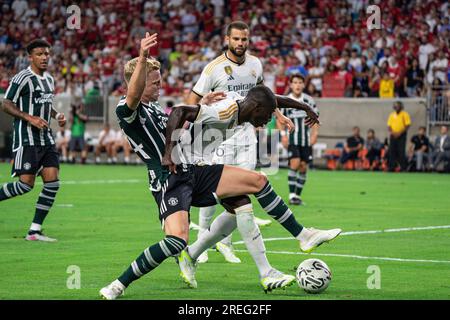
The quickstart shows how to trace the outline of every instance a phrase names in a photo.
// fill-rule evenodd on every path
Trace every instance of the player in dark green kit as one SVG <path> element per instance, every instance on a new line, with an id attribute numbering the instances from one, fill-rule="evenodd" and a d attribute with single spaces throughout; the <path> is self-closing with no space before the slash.
<path id="1" fill-rule="evenodd" d="M 159 216 L 165 236 L 162 240 L 145 249 L 117 279 L 99 291 L 104 299 L 117 299 L 131 283 L 156 268 L 169 257 L 180 255 L 187 246 L 189 231 L 189 212 L 191 206 L 200 207 L 210 206 L 219 202 L 229 211 L 216 218 L 204 236 L 205 242 L 198 246 L 199 253 L 232 232 L 237 226 L 235 215 L 244 215 L 253 220 L 253 212 L 251 202 L 247 194 L 254 194 L 266 212 L 276 219 L 293 235 L 299 240 L 301 250 L 309 252 L 321 244 L 332 240 L 340 233 L 340 229 L 324 231 L 311 228 L 303 228 L 295 219 L 292 213 L 282 200 L 273 190 L 265 175 L 253 171 L 226 165 L 211 165 L 173 164 L 171 151 L 174 146 L 172 135 L 186 120 L 192 122 L 196 120 L 200 108 L 210 108 L 208 105 L 221 98 L 222 93 L 210 93 L 202 98 L 201 105 L 176 107 L 168 119 L 157 101 L 161 83 L 160 64 L 155 60 L 147 58 L 148 49 L 156 44 L 156 34 L 151 36 L 147 33 L 145 38 L 141 40 L 140 57 L 131 60 L 125 65 L 124 73 L 127 84 L 127 95 L 121 99 L 116 109 L 116 113 L 121 128 L 134 150 L 147 165 L 150 187 L 159 209 Z M 258 86 L 250 91 L 245 101 L 240 102 L 239 123 L 248 122 L 259 127 L 269 121 L 277 105 L 277 100 L 268 87 Z M 271 269 L 268 275 L 261 280 L 264 290 L 271 290 L 288 286 L 295 282 L 295 277 Z M 317 114 L 306 106 L 310 125 L 318 122 Z M 290 107 L 305 108 L 305 106 L 288 98 L 281 98 Z M 190 257 L 185 253 L 183 261 L 187 264 Z M 261 239 L 261 234 L 256 234 L 254 239 Z"/>
<path id="2" fill-rule="evenodd" d="M 26 47 L 31 64 L 27 69 L 21 71 L 13 77 L 7 90 L 2 106 L 2 110 L 14 117 L 14 125 L 13 148 L 14 160 L 11 175 L 20 177 L 18 181 L 5 184 L 0 189 L 0 201 L 9 199 L 30 192 L 34 185 L 36 175 L 41 174 L 44 184 L 36 205 L 35 215 L 29 231 L 25 239 L 32 241 L 56 241 L 56 239 L 49 238 L 42 233 L 41 227 L 47 215 L 53 204 L 59 188 L 59 155 L 55 147 L 55 143 L 50 126 L 51 118 L 57 119 L 59 126 L 63 127 L 66 121 L 64 114 L 56 112 L 53 107 L 53 101 L 55 84 L 52 76 L 46 72 L 50 55 L 50 44 L 44 40 L 34 40 Z"/>
<path id="3" fill-rule="evenodd" d="M 312 161 L 312 146 L 316 143 L 318 134 L 318 123 L 311 128 L 304 122 L 307 116 L 306 111 L 293 109 L 283 109 L 282 113 L 293 121 L 294 125 L 294 129 L 292 133 L 287 133 L 283 130 L 281 130 L 283 146 L 288 149 L 289 167 L 288 175 L 289 197 L 289 204 L 297 205 L 301 205 L 302 201 L 300 197 L 306 182 L 306 176 L 309 163 Z M 290 77 L 290 85 L 291 93 L 287 96 L 290 98 L 308 105 L 318 113 L 318 110 L 312 97 L 303 92 L 305 85 L 305 78 L 299 74 L 295 74 Z M 281 129 L 281 125 L 277 126 Z"/>

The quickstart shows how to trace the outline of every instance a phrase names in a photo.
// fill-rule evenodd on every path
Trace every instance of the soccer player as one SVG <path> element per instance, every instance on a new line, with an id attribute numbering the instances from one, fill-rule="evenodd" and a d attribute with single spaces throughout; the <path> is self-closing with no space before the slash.
<path id="1" fill-rule="evenodd" d="M 329 232 L 304 228 L 297 224 L 290 211 L 275 194 L 264 175 L 244 169 L 221 165 L 207 166 L 194 166 L 184 164 L 177 166 L 177 173 L 170 173 L 169 168 L 162 165 L 162 161 L 171 163 L 170 157 L 163 160 L 166 137 L 167 116 L 157 102 L 161 80 L 158 62 L 146 57 L 149 48 L 156 44 L 156 34 L 151 36 L 147 33 L 145 38 L 141 40 L 140 56 L 126 63 L 124 72 L 127 85 L 127 96 L 120 100 L 116 110 L 120 126 L 134 150 L 147 165 L 150 187 L 159 208 L 159 216 L 166 236 L 159 242 L 149 247 L 113 282 L 100 290 L 100 295 L 106 299 L 117 299 L 131 283 L 157 267 L 168 257 L 179 255 L 187 245 L 189 228 L 189 210 L 191 205 L 199 207 L 213 205 L 219 199 L 233 214 L 226 212 L 216 218 L 204 238 L 215 243 L 236 228 L 236 219 L 233 213 L 240 213 L 253 221 L 250 199 L 245 194 L 256 194 L 267 211 L 298 236 L 303 250 L 308 251 L 338 235 Z M 269 267 L 266 276 L 261 280 L 266 289 L 273 289 L 287 286 L 294 282 L 295 278 Z M 270 108 L 266 108 L 263 114 L 256 112 L 254 124 L 265 123 L 273 111 L 274 101 L 269 99 Z M 216 99 L 217 92 L 204 97 L 202 103 L 208 104 Z M 179 124 L 176 111 L 171 124 L 171 132 Z M 254 116 L 247 111 L 247 117 Z M 175 171 L 171 164 L 170 168 Z"/>
<path id="2" fill-rule="evenodd" d="M 53 78 L 47 71 L 50 54 L 50 44 L 44 40 L 37 39 L 29 43 L 26 48 L 31 65 L 14 76 L 6 92 L 2 107 L 3 111 L 14 117 L 13 153 L 14 159 L 12 169 L 12 177 L 19 177 L 18 181 L 7 183 L 0 189 L 0 202 L 30 192 L 34 186 L 36 175 L 40 174 L 44 183 L 42 191 L 37 200 L 34 218 L 25 239 L 32 241 L 43 241 L 52 242 L 57 240 L 46 236 L 42 232 L 42 225 L 53 204 L 60 185 L 59 180 L 59 155 L 55 147 L 55 143 L 50 126 L 51 117 L 56 119 L 60 127 L 64 126 L 66 119 L 64 114 L 56 112 L 53 106 L 53 102 L 55 83 Z"/>
<path id="3" fill-rule="evenodd" d="M 187 104 L 197 104 L 205 94 L 213 91 L 236 92 L 244 97 L 252 87 L 263 83 L 263 69 L 260 60 L 256 57 L 246 53 L 250 39 L 249 26 L 242 21 L 234 21 L 227 27 L 225 40 L 228 46 L 228 50 L 208 64 L 203 70 L 199 79 L 193 88 L 187 100 Z M 257 141 L 254 128 L 249 122 L 234 128 L 234 134 L 219 147 L 215 151 L 214 163 L 235 165 L 252 170 L 256 168 L 257 156 Z M 223 254 L 226 261 L 233 263 L 240 263 L 240 259 L 233 253 L 231 235 L 216 245 L 217 250 Z M 199 237 L 209 226 L 215 211 L 215 206 L 199 209 Z M 280 124 L 293 126 L 292 122 L 277 110 L 276 114 Z M 255 218 L 255 222 L 260 225 L 268 225 L 272 221 Z M 209 259 L 206 250 L 199 259 L 199 263 L 204 263 Z"/>
<path id="4" fill-rule="evenodd" d="M 302 110 L 290 109 L 283 109 L 282 113 L 289 118 L 293 120 L 295 127 L 294 132 L 287 133 L 283 130 L 280 131 L 282 136 L 282 143 L 284 147 L 288 149 L 289 165 L 288 177 L 289 197 L 289 204 L 296 205 L 301 205 L 302 201 L 300 197 L 306 182 L 306 177 L 308 165 L 312 160 L 312 146 L 316 143 L 318 134 L 318 126 L 317 124 L 310 128 L 305 124 L 306 113 Z M 294 74 L 289 78 L 291 93 L 287 96 L 293 99 L 307 104 L 317 112 L 319 112 L 312 97 L 304 93 L 305 83 L 305 78 L 300 74 Z"/>
<path id="5" fill-rule="evenodd" d="M 209 106 L 200 105 L 196 106 L 184 106 L 175 108 L 170 117 L 166 132 L 166 148 L 163 164 L 168 165 L 171 171 L 175 170 L 174 162 L 190 160 L 207 163 L 210 156 L 205 150 L 213 150 L 220 142 L 219 136 L 225 136 L 227 130 L 248 121 L 257 128 L 271 121 L 271 112 L 275 111 L 276 106 L 304 110 L 307 115 L 304 124 L 310 126 L 318 122 L 314 120 L 317 116 L 316 112 L 310 105 L 280 96 L 275 96 L 266 86 L 258 85 L 250 90 L 245 98 L 234 92 L 228 92 L 226 98 Z M 263 190 L 254 194 L 263 209 L 276 220 L 300 242 L 301 251 L 309 252 L 314 249 L 304 244 L 304 237 L 317 237 L 321 243 L 326 242 L 337 237 L 342 230 L 336 229 L 325 231 L 302 227 L 295 219 L 290 210 L 279 196 L 275 193 L 264 175 L 266 183 Z M 235 211 L 236 224 L 247 248 L 257 266 L 260 273 L 261 283 L 265 291 L 277 288 L 277 284 L 271 285 L 266 282 L 266 274 L 270 274 L 270 265 L 265 254 L 265 247 L 258 227 L 252 218 L 252 210 L 250 205 L 245 212 Z M 198 287 L 195 278 L 195 270 L 198 257 L 218 239 L 222 238 L 227 234 L 224 230 L 216 226 L 215 221 L 231 215 L 225 211 L 214 221 L 210 228 L 203 233 L 195 243 L 182 252 L 178 260 L 183 280 L 191 287 Z M 248 176 L 249 170 L 225 165 L 219 185 L 225 180 L 229 189 L 239 192 L 239 187 L 252 177 Z M 178 139 L 178 130 L 186 121 L 200 124 L 204 134 L 200 134 L 194 130 L 185 131 Z M 175 141 L 180 142 L 175 150 Z M 184 138 L 186 134 L 190 135 L 190 139 Z M 209 139 L 212 135 L 216 139 Z"/>

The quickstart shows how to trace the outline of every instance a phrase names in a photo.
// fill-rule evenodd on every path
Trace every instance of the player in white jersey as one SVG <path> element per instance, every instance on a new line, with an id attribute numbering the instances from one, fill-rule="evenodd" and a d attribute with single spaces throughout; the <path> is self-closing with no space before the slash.
<path id="1" fill-rule="evenodd" d="M 249 42 L 249 26 L 243 22 L 237 21 L 231 23 L 227 28 L 225 39 L 228 45 L 228 50 L 215 59 L 206 66 L 188 98 L 187 104 L 197 104 L 203 96 L 212 91 L 236 92 L 242 96 L 246 96 L 249 90 L 257 85 L 263 83 L 263 69 L 260 60 L 256 57 L 246 53 Z M 255 169 L 257 158 L 256 154 L 257 144 L 255 129 L 251 124 L 247 123 L 234 128 L 234 134 L 215 150 L 214 163 L 235 165 L 249 169 Z M 240 259 L 232 252 L 231 235 L 220 242 L 216 247 L 224 256 L 227 261 L 233 263 L 240 263 Z M 200 227 L 199 236 L 208 228 L 215 212 L 215 206 L 206 208 L 200 208 L 199 217 L 199 223 Z M 293 128 L 293 123 L 277 109 L 276 113 L 279 123 Z M 268 225 L 272 221 L 255 218 L 256 222 L 261 225 Z M 208 258 L 206 251 L 197 261 L 206 262 Z"/>

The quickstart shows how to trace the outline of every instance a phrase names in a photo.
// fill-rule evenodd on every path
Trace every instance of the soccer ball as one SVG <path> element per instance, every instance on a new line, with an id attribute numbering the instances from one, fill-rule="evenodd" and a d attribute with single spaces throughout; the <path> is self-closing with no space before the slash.
<path id="1" fill-rule="evenodd" d="M 304 289 L 305 292 L 317 294 L 322 292 L 329 286 L 331 279 L 331 272 L 329 268 L 326 263 L 321 260 L 317 259 L 307 259 L 300 263 L 297 269 L 296 274 L 296 279 L 298 284 L 300 288 Z"/>

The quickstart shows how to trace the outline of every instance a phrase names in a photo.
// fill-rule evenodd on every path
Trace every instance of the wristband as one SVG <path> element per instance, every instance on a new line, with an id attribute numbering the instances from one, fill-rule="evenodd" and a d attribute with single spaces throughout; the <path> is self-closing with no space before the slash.
<path id="1" fill-rule="evenodd" d="M 282 137 L 286 136 L 286 131 L 284 130 L 280 130 L 280 134 Z"/>
<path id="2" fill-rule="evenodd" d="M 59 120 L 59 116 L 62 114 L 58 112 L 55 116 L 55 119 L 58 120 Z"/>

